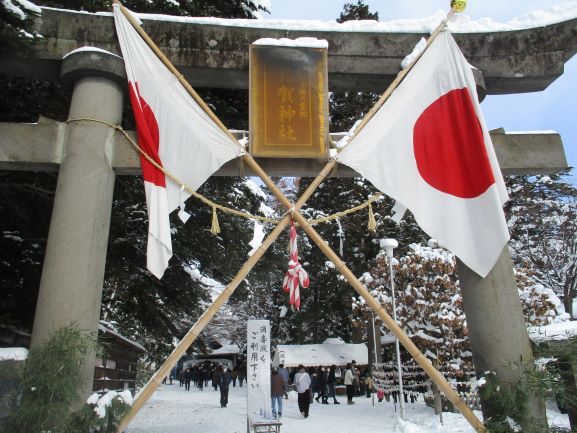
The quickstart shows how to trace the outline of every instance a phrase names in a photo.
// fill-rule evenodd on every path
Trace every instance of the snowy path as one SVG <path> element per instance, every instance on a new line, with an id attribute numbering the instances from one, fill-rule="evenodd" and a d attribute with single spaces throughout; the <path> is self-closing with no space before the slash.
<path id="1" fill-rule="evenodd" d="M 340 405 L 322 405 L 314 402 L 311 406 L 309 419 L 301 419 L 296 402 L 296 393 L 292 392 L 288 400 L 284 400 L 281 433 L 351 433 L 368 432 L 391 433 L 475 433 L 462 416 L 451 413 L 443 413 L 444 425 L 440 424 L 432 409 L 425 406 L 422 401 L 406 405 L 407 422 L 403 423 L 395 412 L 394 405 L 385 401 L 372 405 L 372 398 L 356 397 L 356 405 L 347 406 L 345 397 L 339 397 Z M 127 433 L 246 433 L 246 387 L 230 389 L 228 408 L 220 408 L 220 393 L 209 387 L 203 391 L 193 388 L 188 392 L 175 384 L 161 386 L 127 429 Z M 552 404 L 548 404 L 549 423 L 569 428 L 567 415 L 561 415 Z"/>
<path id="2" fill-rule="evenodd" d="M 461 415 L 443 412 L 444 426 L 440 424 L 432 409 L 425 406 L 423 402 L 406 405 L 407 418 L 410 422 L 403 426 L 394 409 L 394 404 L 385 402 L 372 404 L 372 399 L 364 397 L 356 397 L 356 405 L 347 406 L 345 397 L 339 397 L 340 405 L 324 405 L 314 402 L 311 406 L 309 419 L 301 419 L 296 400 L 296 393 L 289 394 L 289 399 L 284 401 L 281 433 L 316 433 L 328 431 L 337 433 L 380 432 L 384 433 L 407 432 L 415 433 L 424 432 L 458 432 L 473 433 L 474 431 Z M 229 404 L 227 408 L 220 408 L 219 399 L 220 393 L 209 387 L 202 391 L 192 388 L 188 393 L 176 383 L 172 385 L 163 385 L 155 394 L 127 429 L 127 433 L 244 433 L 246 429 L 246 387 L 230 389 Z"/>

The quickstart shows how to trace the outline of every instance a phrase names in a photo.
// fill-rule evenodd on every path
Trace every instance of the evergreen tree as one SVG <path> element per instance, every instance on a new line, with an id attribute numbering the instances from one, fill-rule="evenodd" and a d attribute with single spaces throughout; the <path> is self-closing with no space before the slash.
<path id="1" fill-rule="evenodd" d="M 34 18 L 40 16 L 40 9 L 30 2 L 17 0 L 5 0 L 0 3 L 0 55 L 15 50 L 20 50 L 29 48 L 37 36 L 33 29 Z"/>
<path id="2" fill-rule="evenodd" d="M 221 236 L 213 236 L 209 231 L 212 215 L 211 209 L 191 198 L 187 203 L 187 210 L 193 215 L 185 226 L 173 214 L 172 223 L 177 235 L 173 237 L 174 256 L 163 279 L 158 281 L 145 270 L 146 257 L 147 215 L 141 177 L 119 176 L 116 183 L 111 224 L 103 298 L 104 314 L 107 320 L 115 322 L 120 332 L 143 343 L 155 359 L 163 358 L 172 348 L 173 340 L 181 337 L 204 310 L 216 290 L 226 284 L 244 263 L 252 233 L 253 222 L 220 214 Z M 0 192 L 5 199 L 0 207 L 0 219 L 3 223 L 3 247 L 2 278 L 8 293 L 0 302 L 2 324 L 16 326 L 27 331 L 31 330 L 56 180 L 56 176 L 43 173 L 15 173 L 1 175 Z M 56 83 L 0 76 L 1 93 L 10 97 L 0 103 L 0 121 L 35 122 L 40 114 L 63 122 L 67 116 L 70 94 Z M 249 18 L 264 8 L 265 2 L 251 0 L 215 1 L 204 0 L 192 2 L 125 2 L 126 6 L 136 11 L 186 15 Z M 203 186 L 200 192 L 221 204 L 258 213 L 263 197 L 255 196 L 245 177 L 211 179 Z M 226 125 L 236 129 L 246 129 L 248 116 L 247 91 L 201 88 L 199 93 Z M 71 2 L 66 1 L 38 2 L 46 6 L 93 11 L 110 9 L 111 1 Z M 131 107 L 126 100 L 123 125 L 127 129 L 134 129 Z M 230 304 L 241 302 L 248 291 L 241 286 Z M 251 282 L 252 286 L 262 287 L 256 273 Z M 17 217 L 21 212 L 26 218 Z"/>
<path id="3" fill-rule="evenodd" d="M 371 92 L 351 91 L 335 92 L 330 95 L 330 127 L 333 132 L 341 132 L 350 130 L 356 121 L 363 118 L 379 98 L 379 94 Z M 378 12 L 371 13 L 368 6 L 364 4 L 363 0 L 358 0 L 356 4 L 352 3 L 346 3 L 337 21 L 341 23 L 352 20 L 373 20 L 378 21 Z"/>

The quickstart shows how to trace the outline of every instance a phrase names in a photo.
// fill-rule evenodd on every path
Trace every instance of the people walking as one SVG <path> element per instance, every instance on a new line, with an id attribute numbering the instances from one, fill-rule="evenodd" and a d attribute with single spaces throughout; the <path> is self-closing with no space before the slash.
<path id="1" fill-rule="evenodd" d="M 321 397 L 322 404 L 328 404 L 327 381 L 327 373 L 323 367 L 318 367 L 317 372 L 317 388 L 318 394 L 316 398 L 317 403 Z"/>
<path id="2" fill-rule="evenodd" d="M 212 385 L 215 391 L 217 391 L 219 382 L 219 379 L 222 372 L 222 369 L 219 367 L 214 367 L 212 375 Z"/>
<path id="3" fill-rule="evenodd" d="M 229 387 L 232 380 L 231 374 L 227 367 L 223 366 L 221 371 L 218 375 L 217 382 L 220 389 L 220 403 L 222 408 L 227 407 L 228 401 Z"/>
<path id="4" fill-rule="evenodd" d="M 279 375 L 282 379 L 284 383 L 284 398 L 288 400 L 288 389 L 289 377 L 289 373 L 288 369 L 284 367 L 284 364 L 280 364 L 278 369 L 278 373 Z"/>
<path id="5" fill-rule="evenodd" d="M 245 366 L 244 364 L 239 367 L 238 372 L 239 385 L 241 388 L 246 377 L 246 364 Z"/>
<path id="6" fill-rule="evenodd" d="M 231 373 L 232 380 L 233 386 L 234 387 L 236 387 L 236 383 L 238 375 L 238 371 L 237 367 L 234 367 Z"/>
<path id="7" fill-rule="evenodd" d="M 205 376 L 205 372 L 203 368 L 201 367 L 199 367 L 198 372 L 198 387 L 202 392 L 204 388 Z"/>
<path id="8" fill-rule="evenodd" d="M 348 399 L 347 404 L 351 405 L 355 403 L 353 402 L 354 390 L 354 375 L 352 369 L 353 368 L 351 363 L 346 364 L 346 370 L 344 379 L 344 383 L 346 387 L 347 399 Z"/>
<path id="9" fill-rule="evenodd" d="M 185 390 L 188 391 L 190 390 L 191 375 L 192 375 L 191 369 L 190 367 L 186 369 L 184 373 L 184 380 Z"/>
<path id="10" fill-rule="evenodd" d="M 332 365 L 329 370 L 328 376 L 327 379 L 327 383 L 329 391 L 329 393 L 328 397 L 332 397 L 333 399 L 334 404 L 340 404 L 340 403 L 336 398 L 336 391 L 335 387 L 336 383 L 336 365 Z"/>
<path id="11" fill-rule="evenodd" d="M 277 370 L 273 369 L 271 373 L 271 400 L 272 414 L 274 418 L 281 418 L 282 414 L 283 404 L 282 400 L 285 392 L 285 388 L 283 378 L 279 375 Z"/>
<path id="12" fill-rule="evenodd" d="M 309 414 L 309 410 L 311 394 L 310 391 L 311 383 L 311 379 L 309 375 L 305 370 L 303 365 L 298 365 L 298 371 L 295 375 L 294 382 L 298 395 L 298 404 L 301 414 L 304 418 L 308 418 Z"/>

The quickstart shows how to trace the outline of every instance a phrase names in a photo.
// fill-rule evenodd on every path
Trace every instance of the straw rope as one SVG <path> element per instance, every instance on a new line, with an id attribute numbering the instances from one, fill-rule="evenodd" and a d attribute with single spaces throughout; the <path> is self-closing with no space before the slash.
<path id="1" fill-rule="evenodd" d="M 248 219 L 257 220 L 275 225 L 279 223 L 280 219 L 266 217 L 242 211 L 219 204 L 200 194 L 181 181 L 174 175 L 161 166 L 142 149 L 122 127 L 102 120 L 90 118 L 77 118 L 67 120 L 66 123 L 79 122 L 85 121 L 103 124 L 121 132 L 132 146 L 149 162 L 156 168 L 161 171 L 164 175 L 177 185 L 181 185 L 189 194 L 208 206 L 213 210 L 213 221 L 216 214 L 216 210 L 243 218 Z M 348 209 L 330 215 L 317 218 L 307 219 L 307 222 L 312 225 L 317 225 L 323 223 L 330 222 L 343 217 L 362 210 L 369 207 L 372 212 L 371 204 L 382 197 L 384 194 L 375 194 L 363 203 Z"/>

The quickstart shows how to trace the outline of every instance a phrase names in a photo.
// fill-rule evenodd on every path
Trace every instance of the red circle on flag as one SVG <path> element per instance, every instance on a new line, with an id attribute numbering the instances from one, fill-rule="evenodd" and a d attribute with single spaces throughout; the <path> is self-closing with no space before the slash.
<path id="1" fill-rule="evenodd" d="M 484 143 L 483 132 L 475 111 L 468 89 L 464 88 L 450 91 L 439 98 L 426 108 L 417 120 L 413 129 L 413 139 L 414 153 L 418 169 L 421 176 L 429 185 L 438 190 L 451 195 L 463 198 L 474 198 L 484 193 L 495 181 Z"/>
<path id="2" fill-rule="evenodd" d="M 136 125 L 139 146 L 160 166 L 163 166 L 159 156 L 159 127 L 154 113 L 152 109 L 146 101 L 140 94 L 138 83 L 129 82 L 129 92 L 134 114 Z M 166 187 L 166 180 L 163 172 L 157 168 L 144 157 L 141 154 L 141 163 L 143 179 L 158 186 Z"/>

